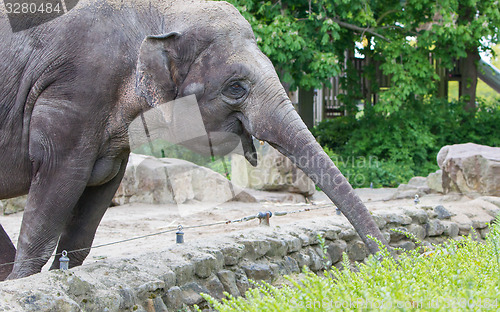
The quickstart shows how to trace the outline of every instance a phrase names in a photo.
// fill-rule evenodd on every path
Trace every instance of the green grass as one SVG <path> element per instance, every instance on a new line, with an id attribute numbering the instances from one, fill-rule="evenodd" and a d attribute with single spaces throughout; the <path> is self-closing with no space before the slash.
<path id="1" fill-rule="evenodd" d="M 449 241 L 429 251 L 419 250 L 403 253 L 396 262 L 385 249 L 380 253 L 385 257 L 380 261 L 373 256 L 364 264 L 359 264 L 356 270 L 345 269 L 341 270 L 334 268 L 320 276 L 305 270 L 305 277 L 298 281 L 287 277 L 293 286 L 284 286 L 276 287 L 262 282 L 255 288 L 248 291 L 245 298 L 230 298 L 220 302 L 208 296 L 203 295 L 216 311 L 365 311 L 497 311 L 500 306 L 500 226 L 498 222 L 491 226 L 489 235 L 485 243 L 479 243 L 470 236 L 460 241 Z M 344 255 L 344 268 L 350 268 L 349 259 Z"/>

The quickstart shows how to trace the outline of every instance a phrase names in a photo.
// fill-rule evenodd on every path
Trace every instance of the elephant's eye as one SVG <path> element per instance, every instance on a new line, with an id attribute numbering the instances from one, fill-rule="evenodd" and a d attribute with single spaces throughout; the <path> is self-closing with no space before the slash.
<path id="1" fill-rule="evenodd" d="M 237 81 L 231 83 L 227 85 L 223 91 L 223 94 L 228 97 L 234 99 L 239 99 L 243 97 L 247 92 L 247 90 L 244 85 L 241 82 Z"/>

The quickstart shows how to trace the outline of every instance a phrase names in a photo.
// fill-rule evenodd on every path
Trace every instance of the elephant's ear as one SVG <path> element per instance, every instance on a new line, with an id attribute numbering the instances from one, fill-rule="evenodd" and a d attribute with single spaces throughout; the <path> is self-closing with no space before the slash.
<path id="1" fill-rule="evenodd" d="M 182 81 L 184 73 L 178 52 L 179 41 L 182 34 L 175 32 L 165 34 L 161 35 L 147 36 L 141 44 L 137 65 L 136 78 L 136 91 L 138 95 L 144 97 L 150 106 L 154 107 L 174 99 L 177 92 L 177 87 Z"/>

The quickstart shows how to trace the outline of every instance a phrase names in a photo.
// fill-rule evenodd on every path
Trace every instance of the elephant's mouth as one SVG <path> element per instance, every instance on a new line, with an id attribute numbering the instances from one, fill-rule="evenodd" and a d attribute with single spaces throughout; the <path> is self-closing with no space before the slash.
<path id="1" fill-rule="evenodd" d="M 235 118 L 228 123 L 228 124 L 224 126 L 224 132 L 209 132 L 209 140 L 210 146 L 214 155 L 225 155 L 231 153 L 243 154 L 252 166 L 257 166 L 257 155 L 252 136 L 246 129 L 240 119 Z M 239 143 L 241 140 L 241 146 L 243 150 L 239 149 Z"/>
<path id="2" fill-rule="evenodd" d="M 253 138 L 251 134 L 247 131 L 241 121 L 238 121 L 241 126 L 242 132 L 240 135 L 240 137 L 242 144 L 244 155 L 245 157 L 252 166 L 256 167 L 258 163 L 257 154 L 256 149 L 253 143 Z"/>
<path id="3" fill-rule="evenodd" d="M 209 156 L 220 156 L 230 154 L 230 153 L 243 154 L 252 166 L 257 166 L 257 155 L 252 136 L 245 128 L 239 119 L 235 118 L 227 124 L 223 126 L 223 130 L 213 131 L 208 131 L 207 135 L 198 137 L 185 141 L 180 144 L 202 155 Z M 242 151 L 239 147 L 241 142 Z"/>

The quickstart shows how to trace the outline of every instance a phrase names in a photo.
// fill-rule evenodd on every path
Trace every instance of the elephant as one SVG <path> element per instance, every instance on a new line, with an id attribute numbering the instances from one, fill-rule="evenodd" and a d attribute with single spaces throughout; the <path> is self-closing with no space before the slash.
<path id="1" fill-rule="evenodd" d="M 319 145 L 294 108 L 270 60 L 259 50 L 251 26 L 233 6 L 225 2 L 194 0 L 80 0 L 76 6 L 65 14 L 34 27 L 15 32 L 10 27 L 4 10 L 0 9 L 0 159 L 0 199 L 28 194 L 16 250 L 0 225 L 2 279 L 17 279 L 40 272 L 54 251 L 72 250 L 70 267 L 81 265 L 88 254 L 97 228 L 123 177 L 130 151 L 127 129 L 131 122 L 143 112 L 173 100 L 192 95 L 196 97 L 207 133 L 227 132 L 240 136 L 247 160 L 255 165 L 257 161 L 252 137 L 267 142 L 289 158 L 321 188 L 352 224 L 370 251 L 375 254 L 380 247 L 370 236 L 387 243 L 367 209 L 346 179 Z M 50 269 L 59 268 L 59 260 L 55 259 Z M 222 147 L 217 153 L 227 153 Z"/>

